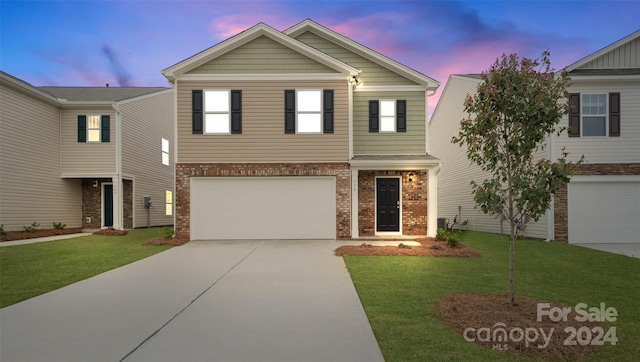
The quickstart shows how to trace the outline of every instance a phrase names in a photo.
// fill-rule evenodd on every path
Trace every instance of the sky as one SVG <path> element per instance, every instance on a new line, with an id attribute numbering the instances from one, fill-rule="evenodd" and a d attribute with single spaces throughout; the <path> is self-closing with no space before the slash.
<path id="1" fill-rule="evenodd" d="M 545 50 L 550 50 L 552 67 L 560 69 L 640 29 L 640 0 L 586 1 L 582 0 L 534 1 L 507 0 L 499 1 L 403 1 L 381 0 L 353 1 L 247 1 L 237 0 L 215 1 L 140 0 L 136 1 L 0 1 L 0 69 L 35 86 L 104 86 L 107 82 L 112 86 L 169 86 L 161 71 L 262 21 L 281 31 L 309 18 L 368 47 L 439 81 L 441 85 L 436 95 L 428 99 L 431 114 L 450 74 L 481 73 L 505 52 L 536 59 Z"/>

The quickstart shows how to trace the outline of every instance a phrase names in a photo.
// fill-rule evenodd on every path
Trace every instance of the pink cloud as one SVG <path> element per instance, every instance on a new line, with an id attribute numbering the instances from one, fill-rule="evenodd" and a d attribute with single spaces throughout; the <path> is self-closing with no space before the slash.
<path id="1" fill-rule="evenodd" d="M 292 20 L 288 16 L 263 14 L 264 13 L 251 13 L 247 14 L 230 15 L 219 17 L 213 20 L 210 25 L 210 29 L 215 40 L 223 40 L 238 34 L 248 29 L 261 22 L 262 22 L 281 31 L 293 24 Z"/>

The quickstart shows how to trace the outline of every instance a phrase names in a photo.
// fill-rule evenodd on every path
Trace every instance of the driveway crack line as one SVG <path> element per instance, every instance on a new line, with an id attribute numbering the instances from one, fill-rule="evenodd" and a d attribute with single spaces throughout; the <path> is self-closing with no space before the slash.
<path id="1" fill-rule="evenodd" d="M 261 246 L 266 242 L 262 240 L 248 253 L 228 270 L 205 289 L 199 294 L 183 308 L 179 311 L 165 323 L 146 338 L 138 345 L 123 357 L 119 362 L 123 362 L 130 356 L 134 353 L 147 342 L 156 335 L 169 324 L 181 314 L 185 311 L 227 275 L 232 271 Z"/>

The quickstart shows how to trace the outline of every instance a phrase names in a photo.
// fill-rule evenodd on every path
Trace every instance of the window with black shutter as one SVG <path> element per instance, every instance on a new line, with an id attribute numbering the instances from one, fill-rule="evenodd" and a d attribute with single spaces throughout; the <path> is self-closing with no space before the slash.
<path id="1" fill-rule="evenodd" d="M 301 90 L 284 90 L 284 132 L 287 134 L 301 134 L 334 133 L 334 90 L 330 89 L 320 90 L 314 90 L 305 89 Z"/>
<path id="2" fill-rule="evenodd" d="M 376 133 L 385 133 L 406 132 L 407 126 L 407 111 L 406 100 L 394 100 L 383 99 L 379 100 L 369 100 L 369 132 Z"/>

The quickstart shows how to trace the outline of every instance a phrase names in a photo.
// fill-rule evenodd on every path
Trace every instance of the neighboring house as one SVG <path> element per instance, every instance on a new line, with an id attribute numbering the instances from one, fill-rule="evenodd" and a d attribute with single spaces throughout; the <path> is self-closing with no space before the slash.
<path id="1" fill-rule="evenodd" d="M 282 32 L 261 23 L 162 71 L 176 89 L 177 127 L 176 172 L 176 233 L 193 239 L 343 239 L 381 235 L 436 235 L 436 176 L 439 160 L 430 155 L 427 134 L 427 97 L 440 85 L 436 81 L 310 20 L 306 20 Z"/>
<path id="2" fill-rule="evenodd" d="M 561 125 L 572 129 L 571 136 L 550 137 L 544 151 L 538 156 L 556 160 L 564 147 L 569 154 L 568 159 L 576 162 L 584 153 L 585 161 L 567 187 L 558 192 L 550 209 L 541 220 L 528 226 L 524 235 L 572 243 L 640 243 L 640 30 L 630 35 L 568 66 L 571 83 L 569 90 L 573 106 L 570 115 L 561 121 Z M 469 184 L 470 180 L 482 181 L 488 176 L 467 159 L 465 149 L 451 143 L 451 138 L 459 133 L 459 123 L 466 115 L 463 104 L 467 94 L 475 94 L 476 88 L 481 81 L 478 75 L 451 75 L 430 123 L 431 148 L 444 163 L 438 177 L 438 217 L 452 218 L 456 215 L 463 220 L 469 220 L 468 229 L 499 233 L 502 229 L 500 221 L 475 209 Z M 506 225 L 503 230 L 506 234 L 509 229 Z"/>
<path id="3" fill-rule="evenodd" d="M 52 228 L 54 223 L 63 223 L 68 228 L 96 229 L 106 227 L 121 229 L 173 224 L 174 91 L 170 88 L 90 87 L 35 87 L 4 72 L 0 73 L 0 222 L 6 231 L 19 230 L 35 221 L 43 228 Z M 145 208 L 143 204 L 143 196 L 151 197 L 151 208 Z"/>

